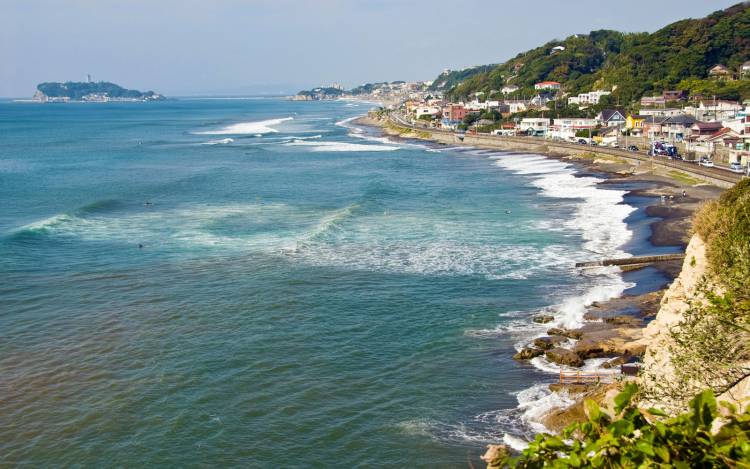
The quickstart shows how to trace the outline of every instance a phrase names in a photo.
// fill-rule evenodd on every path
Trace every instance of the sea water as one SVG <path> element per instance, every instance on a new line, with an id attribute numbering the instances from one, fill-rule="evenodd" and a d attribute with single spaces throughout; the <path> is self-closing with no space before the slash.
<path id="1" fill-rule="evenodd" d="M 287 101 L 280 99 L 183 99 L 156 103 L 56 104 L 0 103 L 0 458 L 5 463 L 37 466 L 464 467 L 476 460 L 487 443 L 505 441 L 518 447 L 542 427 L 536 420 L 545 410 L 569 401 L 545 390 L 558 368 L 539 357 L 529 364 L 510 359 L 518 349 L 553 325 L 580 325 L 586 304 L 616 296 L 629 286 L 614 270 L 576 271 L 574 262 L 620 255 L 631 235 L 625 220 L 634 208 L 623 204 L 623 191 L 602 189 L 594 176 L 578 177 L 572 165 L 538 156 L 385 139 L 350 122 L 371 107 L 364 103 Z M 555 323 L 535 326 L 529 319 L 539 313 L 555 314 Z"/>

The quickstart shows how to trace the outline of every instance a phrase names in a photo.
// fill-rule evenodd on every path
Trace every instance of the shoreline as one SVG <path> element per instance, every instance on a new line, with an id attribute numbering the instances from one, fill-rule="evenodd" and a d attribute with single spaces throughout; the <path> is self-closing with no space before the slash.
<path id="1" fill-rule="evenodd" d="M 622 364 L 639 360 L 646 348 L 638 342 L 643 336 L 643 330 L 656 316 L 666 289 L 680 273 L 683 261 L 670 261 L 619 269 L 623 280 L 636 284 L 618 296 L 600 303 L 595 302 L 585 308 L 584 325 L 573 329 L 549 328 L 546 335 L 533 340 L 513 357 L 524 362 L 539 356 L 557 358 L 550 361 L 567 369 L 574 369 L 583 365 L 584 360 L 596 358 L 604 361 L 603 368 L 615 369 Z M 644 170 L 617 158 L 585 154 L 580 155 L 538 151 L 531 152 L 520 146 L 514 151 L 525 153 L 532 153 L 574 165 L 576 177 L 594 176 L 603 179 L 596 187 L 625 191 L 622 202 L 634 208 L 634 212 L 623 221 L 634 236 L 620 248 L 631 255 L 645 255 L 653 253 L 684 252 L 690 238 L 692 216 L 703 202 L 717 198 L 724 189 L 705 183 L 695 184 Z M 574 404 L 548 409 L 537 422 L 552 432 L 558 432 L 571 423 L 585 420 L 583 398 L 592 398 L 600 402 L 611 400 L 615 385 L 592 386 L 550 384 L 550 392 L 563 392 L 572 398 Z M 476 144 L 457 143 L 445 144 L 417 131 L 400 133 L 387 127 L 387 123 L 367 116 L 362 116 L 351 120 L 354 125 L 378 129 L 383 135 L 396 141 L 414 140 L 431 142 L 439 146 L 450 146 L 484 148 L 513 153 L 514 149 L 501 150 Z M 635 238 L 638 231 L 643 239 Z"/>

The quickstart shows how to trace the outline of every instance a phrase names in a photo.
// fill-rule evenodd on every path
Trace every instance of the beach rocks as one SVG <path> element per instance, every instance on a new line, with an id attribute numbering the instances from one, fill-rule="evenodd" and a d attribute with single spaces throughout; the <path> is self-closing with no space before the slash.
<path id="1" fill-rule="evenodd" d="M 532 318 L 533 322 L 541 324 L 545 324 L 553 321 L 554 320 L 554 316 L 550 315 L 537 315 Z"/>
<path id="2" fill-rule="evenodd" d="M 501 469 L 502 466 L 500 464 L 502 460 L 510 454 L 509 448 L 505 445 L 487 445 L 487 450 L 484 455 L 479 457 L 487 464 L 487 469 Z"/>
<path id="3" fill-rule="evenodd" d="M 573 348 L 574 353 L 576 353 L 579 357 L 584 358 L 594 358 L 606 356 L 605 346 L 598 340 L 584 339 L 577 342 Z"/>
<path id="4" fill-rule="evenodd" d="M 638 327 L 642 325 L 642 321 L 639 319 L 632 316 L 623 315 L 619 316 L 605 318 L 603 319 L 605 323 L 616 325 L 621 325 L 633 327 Z"/>
<path id="5" fill-rule="evenodd" d="M 583 332 L 575 330 L 571 330 L 562 328 L 552 328 L 547 331 L 547 335 L 554 336 L 560 336 L 572 339 L 578 340 L 583 336 Z"/>
<path id="6" fill-rule="evenodd" d="M 553 348 L 560 344 L 560 343 L 565 342 L 565 338 L 560 336 L 553 336 L 551 337 L 541 337 L 534 339 L 533 344 L 536 347 L 543 350 L 548 350 Z"/>
<path id="7" fill-rule="evenodd" d="M 616 368 L 623 364 L 628 363 L 631 359 L 631 357 L 627 356 L 620 356 L 608 361 L 603 364 L 602 363 L 602 367 L 607 369 Z"/>
<path id="8" fill-rule="evenodd" d="M 584 360 L 576 353 L 570 350 L 559 347 L 556 347 L 547 351 L 545 355 L 548 360 L 557 364 L 575 367 L 582 367 L 584 364 Z"/>
<path id="9" fill-rule="evenodd" d="M 540 349 L 536 348 L 529 347 L 525 347 L 520 351 L 513 356 L 514 359 L 519 360 L 525 360 L 534 358 L 543 355 L 544 351 Z"/>

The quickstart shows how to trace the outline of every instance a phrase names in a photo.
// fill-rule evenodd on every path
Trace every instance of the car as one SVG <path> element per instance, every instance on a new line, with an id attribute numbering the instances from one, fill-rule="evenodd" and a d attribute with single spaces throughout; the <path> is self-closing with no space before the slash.
<path id="1" fill-rule="evenodd" d="M 738 162 L 734 162 L 732 163 L 731 163 L 729 168 L 731 172 L 739 173 L 743 173 L 745 172 L 745 168 Z"/>
<path id="2" fill-rule="evenodd" d="M 628 151 L 635 152 L 639 151 L 639 148 L 635 145 L 629 145 L 627 148 Z"/>
<path id="3" fill-rule="evenodd" d="M 581 138 L 577 141 L 578 144 L 587 145 L 588 143 L 585 139 Z"/>
<path id="4" fill-rule="evenodd" d="M 714 167 L 714 165 L 713 161 L 709 158 L 704 157 L 702 158 L 701 158 L 698 164 L 701 166 L 708 167 Z"/>

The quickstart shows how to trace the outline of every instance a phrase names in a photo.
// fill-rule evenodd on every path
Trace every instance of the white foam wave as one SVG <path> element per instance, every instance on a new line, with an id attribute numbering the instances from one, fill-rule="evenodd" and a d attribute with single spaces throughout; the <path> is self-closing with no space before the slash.
<path id="1" fill-rule="evenodd" d="M 251 135 L 262 136 L 263 134 L 279 132 L 272 127 L 294 119 L 291 117 L 287 117 L 253 122 L 243 122 L 230 125 L 221 129 L 206 131 L 194 132 L 194 134 L 203 135 Z"/>
<path id="2" fill-rule="evenodd" d="M 200 144 L 205 145 L 218 145 L 229 144 L 234 142 L 234 139 L 230 138 L 223 138 L 225 139 L 210 140 L 212 141 L 203 142 Z"/>
<path id="3" fill-rule="evenodd" d="M 394 151 L 399 149 L 400 147 L 383 145 L 371 145 L 329 141 L 312 142 L 296 139 L 296 140 L 283 144 L 289 146 L 305 146 L 310 148 L 310 151 L 317 152 L 371 152 Z"/>

